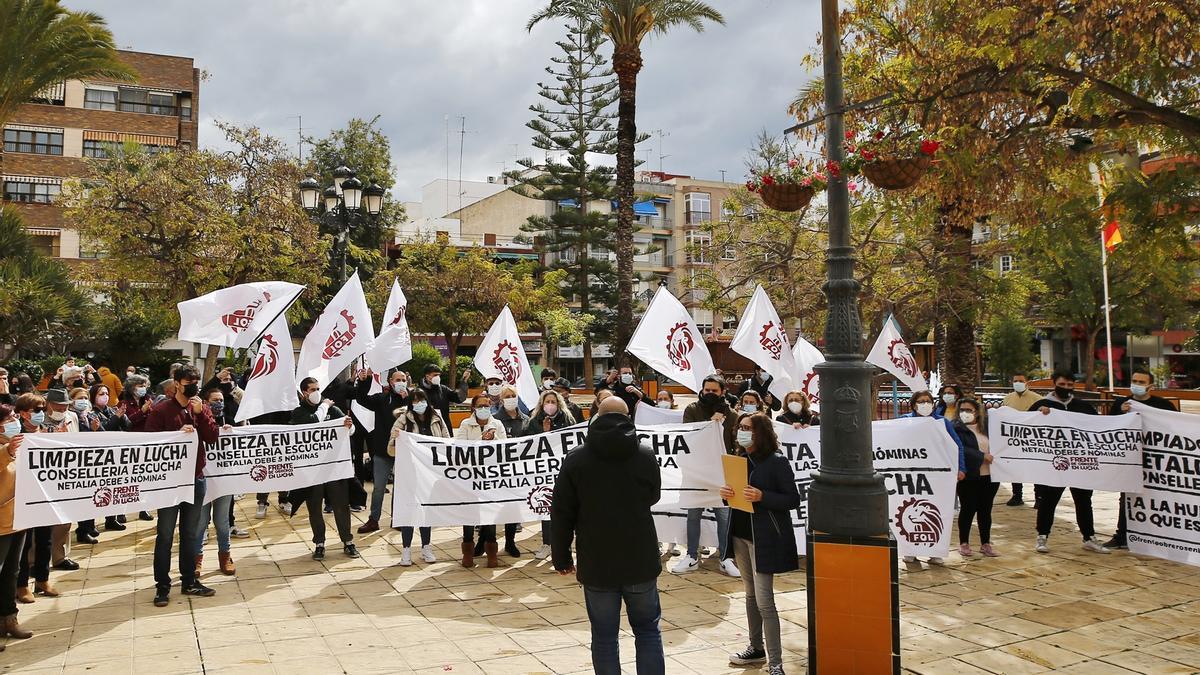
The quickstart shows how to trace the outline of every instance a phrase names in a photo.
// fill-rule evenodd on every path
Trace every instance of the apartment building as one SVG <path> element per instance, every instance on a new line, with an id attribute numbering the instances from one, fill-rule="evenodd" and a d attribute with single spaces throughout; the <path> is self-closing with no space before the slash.
<path id="1" fill-rule="evenodd" d="M 66 259 L 89 259 L 102 254 L 89 248 L 63 216 L 63 210 L 55 203 L 65 179 L 87 175 L 86 158 L 104 157 L 110 145 L 134 140 L 154 152 L 197 147 L 200 75 L 191 58 L 121 50 L 118 54 L 139 76 L 134 84 L 101 80 L 69 80 L 50 87 L 36 99 L 20 106 L 3 129 L 3 160 L 0 166 L 4 205 L 17 208 L 37 246 L 49 256 Z"/>

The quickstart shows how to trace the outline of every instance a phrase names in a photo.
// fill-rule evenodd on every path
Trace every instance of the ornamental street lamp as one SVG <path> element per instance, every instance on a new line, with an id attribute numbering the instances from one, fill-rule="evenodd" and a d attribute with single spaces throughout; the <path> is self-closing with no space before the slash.
<path id="1" fill-rule="evenodd" d="M 352 170 L 342 164 L 332 171 L 333 184 L 322 190 L 318 181 L 312 177 L 305 178 L 298 185 L 300 201 L 303 208 L 321 222 L 336 231 L 335 246 L 333 254 L 338 262 L 339 282 L 344 285 L 347 278 L 346 261 L 351 230 L 369 220 L 374 221 L 382 210 L 385 189 L 373 182 L 365 187 Z"/>

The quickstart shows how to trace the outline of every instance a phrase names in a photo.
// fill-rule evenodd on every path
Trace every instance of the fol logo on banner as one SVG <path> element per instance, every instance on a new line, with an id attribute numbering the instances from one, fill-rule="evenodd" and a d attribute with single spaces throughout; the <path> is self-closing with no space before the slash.
<path id="1" fill-rule="evenodd" d="M 1052 467 L 1058 471 L 1067 471 L 1070 467 L 1070 460 L 1065 456 L 1055 456 L 1052 461 Z"/>
<path id="2" fill-rule="evenodd" d="M 140 487 L 136 485 L 127 485 L 110 488 L 106 487 L 98 488 L 94 493 L 92 499 L 94 505 L 98 508 L 102 508 L 114 505 L 118 505 L 134 503 L 140 501 Z"/>
<path id="3" fill-rule="evenodd" d="M 896 512 L 895 521 L 900 535 L 912 544 L 917 545 L 934 545 L 940 540 L 944 527 L 943 519 L 936 505 L 926 499 L 911 498 L 903 502 Z"/>
<path id="4" fill-rule="evenodd" d="M 553 488 L 546 486 L 540 486 L 532 489 L 527 497 L 527 505 L 533 512 L 539 515 L 550 515 L 551 509 L 553 494 Z"/>
<path id="5" fill-rule="evenodd" d="M 269 333 L 263 335 L 263 346 L 267 347 L 264 351 L 261 347 L 257 356 L 250 375 L 248 381 L 269 375 L 274 372 L 278 364 L 279 357 L 278 352 L 278 341 Z"/>
<path id="6" fill-rule="evenodd" d="M 322 355 L 323 360 L 330 360 L 341 355 L 342 351 L 355 340 L 357 326 L 353 317 L 347 309 L 343 309 L 340 313 L 347 323 L 344 331 L 339 330 L 336 323 L 326 342 Z"/>
<path id="7" fill-rule="evenodd" d="M 492 363 L 499 373 L 502 380 L 511 385 L 516 385 L 522 373 L 521 364 L 518 353 L 517 347 L 508 340 L 504 340 L 498 345 L 493 354 Z"/>
<path id="8" fill-rule="evenodd" d="M 888 347 L 888 357 L 895 366 L 909 377 L 916 377 L 918 370 L 917 364 L 907 344 L 901 338 L 891 341 Z"/>
<path id="9" fill-rule="evenodd" d="M 808 397 L 813 404 L 820 404 L 819 382 L 818 375 L 815 371 L 808 374 L 804 381 L 801 389 Z"/>
<path id="10" fill-rule="evenodd" d="M 271 298 L 269 293 L 263 292 L 263 299 L 253 301 L 245 307 L 226 314 L 222 316 L 222 322 L 235 333 L 240 333 L 248 328 L 253 321 L 257 311 L 265 302 L 269 302 Z"/>
<path id="11" fill-rule="evenodd" d="M 259 464 L 252 467 L 249 474 L 250 478 L 256 482 L 261 482 L 267 479 L 268 473 L 267 466 Z"/>
<path id="12" fill-rule="evenodd" d="M 760 344 L 768 353 L 773 360 L 779 361 L 783 350 L 787 347 L 787 339 L 780 326 L 776 325 L 773 321 L 768 321 L 762 328 L 759 334 L 759 340 Z"/>
<path id="13" fill-rule="evenodd" d="M 695 348 L 695 341 L 686 322 L 681 322 L 676 324 L 668 331 L 666 348 L 668 357 L 672 364 L 683 371 L 691 371 L 690 353 Z"/>

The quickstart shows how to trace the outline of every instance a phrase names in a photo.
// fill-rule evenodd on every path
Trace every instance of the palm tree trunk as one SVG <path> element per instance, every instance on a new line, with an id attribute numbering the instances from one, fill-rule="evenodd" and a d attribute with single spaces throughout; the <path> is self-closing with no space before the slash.
<path id="1" fill-rule="evenodd" d="M 974 216 L 957 201 L 949 200 L 941 208 L 941 236 L 942 254 L 939 261 L 938 285 L 940 329 L 939 359 L 943 383 L 956 384 L 972 391 L 977 384 L 977 359 L 974 327 L 969 309 L 978 300 L 972 297 L 970 281 L 971 265 L 971 240 Z"/>
<path id="2" fill-rule="evenodd" d="M 642 65 L 640 46 L 636 45 L 620 45 L 614 49 L 613 66 L 618 78 L 619 91 L 615 188 L 618 206 L 615 234 L 615 251 L 617 259 L 617 276 L 618 302 L 614 354 L 623 355 L 634 330 L 633 311 L 633 220 L 635 149 L 637 136 L 635 115 L 637 77 Z"/>

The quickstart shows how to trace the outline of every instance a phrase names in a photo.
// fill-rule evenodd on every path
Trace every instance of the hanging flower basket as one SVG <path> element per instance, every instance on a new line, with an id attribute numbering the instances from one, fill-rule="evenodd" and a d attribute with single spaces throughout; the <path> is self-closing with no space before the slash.
<path id="1" fill-rule="evenodd" d="M 863 175 L 876 187 L 886 190 L 902 190 L 912 187 L 927 173 L 931 166 L 932 160 L 928 154 L 919 154 L 912 157 L 904 158 L 880 159 L 863 164 L 861 170 Z"/>
<path id="2" fill-rule="evenodd" d="M 798 211 L 808 205 L 814 196 L 814 189 L 810 186 L 805 186 L 795 183 L 777 183 L 761 186 L 759 193 L 764 203 L 770 208 L 777 211 L 790 212 Z"/>

